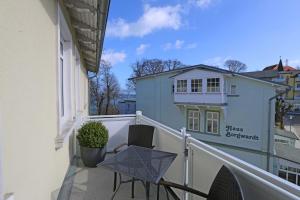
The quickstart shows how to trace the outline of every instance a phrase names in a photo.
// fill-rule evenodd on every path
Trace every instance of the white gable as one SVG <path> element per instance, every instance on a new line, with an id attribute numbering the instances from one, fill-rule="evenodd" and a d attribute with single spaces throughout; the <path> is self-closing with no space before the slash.
<path id="1" fill-rule="evenodd" d="M 214 78 L 223 78 L 223 74 L 221 73 L 206 70 L 198 69 L 194 69 L 189 71 L 188 71 L 184 73 L 178 75 L 173 78 L 176 80 L 194 79 L 195 79 Z"/>

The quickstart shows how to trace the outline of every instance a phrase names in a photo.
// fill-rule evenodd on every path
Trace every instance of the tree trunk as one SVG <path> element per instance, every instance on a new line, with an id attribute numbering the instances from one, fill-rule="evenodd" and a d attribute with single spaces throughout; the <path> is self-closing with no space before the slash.
<path id="1" fill-rule="evenodd" d="M 106 105 L 105 112 L 106 116 L 108 114 L 108 110 L 110 103 L 110 90 L 109 92 L 110 89 L 108 85 L 107 90 L 107 98 L 106 96 L 107 100 Z"/>

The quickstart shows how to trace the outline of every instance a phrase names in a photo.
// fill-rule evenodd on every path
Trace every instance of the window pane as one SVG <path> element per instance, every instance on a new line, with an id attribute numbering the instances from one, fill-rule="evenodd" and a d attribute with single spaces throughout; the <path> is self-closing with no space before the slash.
<path id="1" fill-rule="evenodd" d="M 193 120 L 191 119 L 189 119 L 189 125 L 188 126 L 189 130 L 193 130 Z"/>
<path id="2" fill-rule="evenodd" d="M 231 89 L 230 90 L 231 94 L 234 94 L 232 95 L 236 94 L 236 85 L 231 85 Z"/>
<path id="3" fill-rule="evenodd" d="M 218 125 L 216 121 L 213 123 L 213 133 L 218 133 Z"/>
<path id="4" fill-rule="evenodd" d="M 192 79 L 191 82 L 191 92 L 201 92 L 202 90 L 202 79 Z"/>
<path id="5" fill-rule="evenodd" d="M 188 129 L 194 131 L 199 131 L 200 124 L 199 123 L 200 115 L 199 111 L 193 110 L 188 110 Z"/>
<path id="6" fill-rule="evenodd" d="M 177 92 L 186 92 L 187 90 L 187 80 L 177 80 Z"/>
<path id="7" fill-rule="evenodd" d="M 298 175 L 298 181 L 297 185 L 300 186 L 300 175 Z"/>
<path id="8" fill-rule="evenodd" d="M 296 183 L 296 174 L 288 173 L 288 181 L 293 182 L 291 183 Z"/>
<path id="9" fill-rule="evenodd" d="M 194 119 L 194 130 L 199 130 L 199 120 L 198 119 Z"/>
<path id="10" fill-rule="evenodd" d="M 207 92 L 220 92 L 220 78 L 208 78 L 207 81 Z"/>
<path id="11" fill-rule="evenodd" d="M 211 112 L 207 112 L 207 119 L 212 119 L 212 113 Z"/>
<path id="12" fill-rule="evenodd" d="M 212 131 L 212 122 L 213 121 L 209 120 L 207 122 L 207 132 L 211 133 Z"/>
<path id="13" fill-rule="evenodd" d="M 213 114 L 213 119 L 219 120 L 218 119 L 218 114 L 219 113 L 215 112 Z"/>
<path id="14" fill-rule="evenodd" d="M 279 170 L 279 172 L 278 176 L 284 179 L 286 179 L 286 172 Z"/>

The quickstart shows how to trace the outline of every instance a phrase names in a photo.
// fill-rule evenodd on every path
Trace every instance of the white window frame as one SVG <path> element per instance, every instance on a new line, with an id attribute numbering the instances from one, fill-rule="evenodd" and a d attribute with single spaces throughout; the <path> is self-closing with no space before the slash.
<path id="1" fill-rule="evenodd" d="M 187 129 L 190 131 L 200 131 L 200 111 L 198 110 L 188 109 L 187 112 Z M 198 127 L 196 128 L 195 129 L 195 124 L 198 123 Z M 192 127 L 190 127 L 190 122 L 192 122 Z M 192 116 L 189 115 L 191 114 Z"/>
<path id="2" fill-rule="evenodd" d="M 72 36 L 66 21 L 59 6 L 58 7 L 58 64 L 57 74 L 58 86 L 58 100 L 59 130 L 59 134 L 63 134 L 62 132 L 65 128 L 68 122 L 72 121 L 72 96 L 71 92 L 73 84 L 72 83 L 72 76 L 71 78 L 72 70 L 73 46 L 72 40 Z M 61 52 L 61 42 L 63 45 L 63 52 Z M 61 66 L 61 60 L 64 61 Z"/>
<path id="3" fill-rule="evenodd" d="M 231 84 L 230 87 L 230 94 L 232 95 L 236 95 L 237 93 L 236 89 L 237 91 L 237 86 L 235 84 Z M 234 89 L 233 90 L 233 88 L 234 88 Z"/>
<path id="4" fill-rule="evenodd" d="M 207 88 L 206 88 L 207 93 L 220 93 L 221 91 L 221 79 L 219 78 L 207 78 L 206 82 L 207 84 Z M 210 85 L 209 83 L 210 81 Z"/>
<path id="5" fill-rule="evenodd" d="M 191 93 L 200 93 L 202 92 L 203 82 L 202 84 L 202 79 L 191 79 L 191 84 L 190 82 L 191 86 Z"/>
<path id="6" fill-rule="evenodd" d="M 177 80 L 176 83 L 176 92 L 179 93 L 186 93 L 187 91 L 187 85 L 188 83 L 187 82 L 189 81 L 185 80 L 181 79 L 183 80 Z"/>
<path id="7" fill-rule="evenodd" d="M 298 168 L 292 167 L 281 165 L 280 164 L 280 169 L 278 169 L 278 175 L 279 177 L 284 179 L 288 181 L 290 180 L 288 178 L 289 174 L 292 174 L 296 176 L 296 183 L 293 184 L 295 184 L 299 186 L 300 186 L 300 169 Z M 286 177 L 284 178 L 279 176 L 279 173 L 280 171 L 286 173 Z M 288 169 L 291 168 L 293 168 L 297 171 L 292 171 Z M 292 181 L 291 183 L 293 183 Z"/>
<path id="8" fill-rule="evenodd" d="M 206 111 L 206 133 L 215 134 L 219 134 L 220 120 L 220 113 L 216 111 Z M 208 130 L 208 125 L 210 122 L 210 120 L 212 124 L 211 129 L 211 131 Z M 217 128 L 215 129 L 218 131 L 214 132 L 214 126 L 215 124 Z M 210 113 L 212 117 L 210 118 L 208 117 L 209 115 Z M 214 116 L 215 115 L 218 117 L 214 118 Z"/>

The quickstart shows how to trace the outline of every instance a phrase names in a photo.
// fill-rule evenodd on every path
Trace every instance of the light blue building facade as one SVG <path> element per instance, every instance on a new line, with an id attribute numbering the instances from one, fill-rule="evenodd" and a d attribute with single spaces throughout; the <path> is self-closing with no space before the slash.
<path id="1" fill-rule="evenodd" d="M 274 128 L 275 101 L 269 100 L 276 95 L 276 89 L 283 86 L 282 85 L 268 81 L 252 78 L 247 76 L 213 67 L 202 65 L 194 66 L 142 77 L 136 78 L 136 96 L 137 110 L 141 110 L 143 114 L 175 129 L 180 129 L 184 126 L 192 136 L 253 164 L 263 169 L 268 169 L 272 172 L 272 158 L 269 157 L 267 152 L 273 153 Z M 270 129 L 267 128 L 270 123 Z"/>

